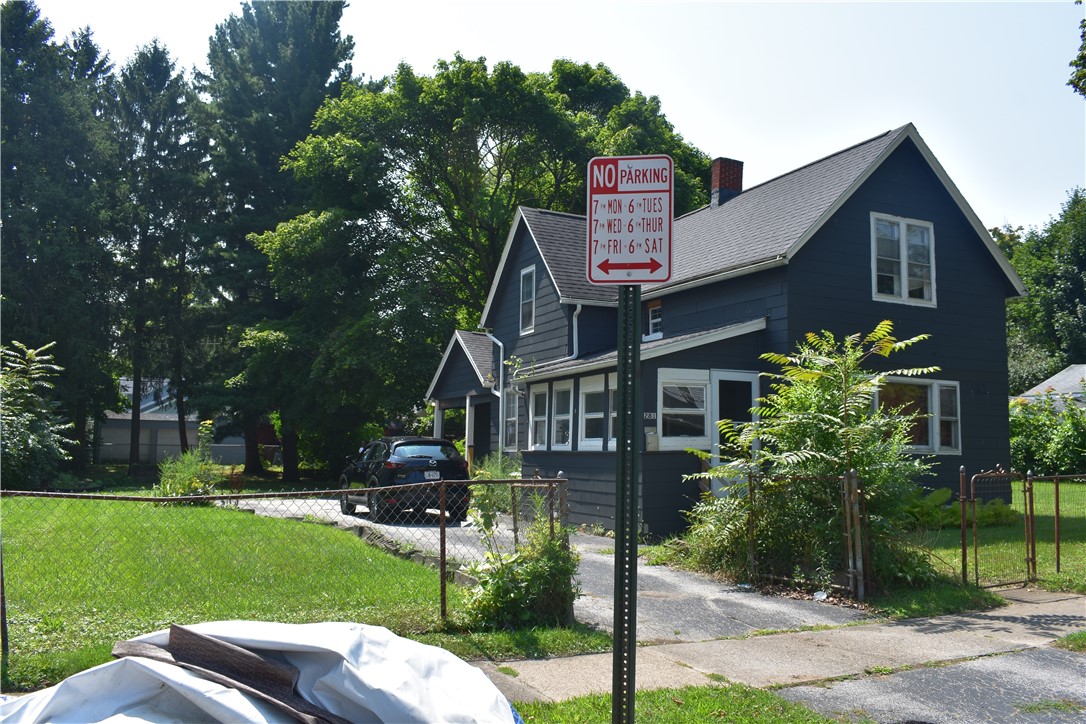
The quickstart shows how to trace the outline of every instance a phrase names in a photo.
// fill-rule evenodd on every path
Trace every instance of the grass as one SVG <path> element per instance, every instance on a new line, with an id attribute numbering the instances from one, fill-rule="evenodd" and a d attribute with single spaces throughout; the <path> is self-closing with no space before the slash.
<path id="1" fill-rule="evenodd" d="M 1086 628 L 1084 630 L 1069 634 L 1057 640 L 1054 644 L 1056 647 L 1079 653 L 1086 653 Z"/>
<path id="2" fill-rule="evenodd" d="M 1037 585 L 1048 590 L 1086 594 L 1086 485 L 1061 483 L 1060 536 L 1060 573 L 1056 572 L 1054 484 L 1050 482 L 1034 482 L 1035 535 L 1037 554 Z M 989 526 L 978 528 L 979 548 L 977 558 L 981 573 L 981 584 L 1025 579 L 1025 546 L 1024 523 L 1020 522 L 1012 525 Z M 931 550 L 942 572 L 952 577 L 961 575 L 961 533 L 958 527 L 935 531 L 926 531 L 917 535 L 915 542 Z M 1011 507 L 1021 513 L 1024 508 L 1021 487 L 1015 484 Z M 971 530 L 967 538 L 969 546 L 968 559 L 970 577 L 975 573 Z"/>
<path id="3" fill-rule="evenodd" d="M 334 527 L 294 520 L 261 517 L 230 508 L 179 506 L 148 502 L 20 498 L 4 498 L 0 503 L 4 535 L 4 569 L 11 647 L 9 665 L 0 685 L 4 691 L 29 691 L 47 686 L 81 670 L 108 660 L 114 642 L 179 623 L 229 619 L 273 620 L 293 623 L 342 620 L 382 625 L 400 635 L 442 646 L 466 658 L 526 658 L 608 650 L 611 639 L 588 629 L 545 629 L 514 633 L 469 631 L 458 617 L 463 608 L 464 590 L 448 586 L 450 620 L 443 623 L 439 615 L 440 581 L 436 570 L 398 558 Z"/>
<path id="4" fill-rule="evenodd" d="M 739 684 L 727 684 L 636 692 L 634 711 L 638 723 L 667 724 L 685 724 L 689 722 L 825 722 L 832 721 L 800 705 L 791 703 L 773 694 Z M 611 721 L 611 694 L 586 696 L 555 703 L 515 703 L 516 710 L 526 722 L 535 722 L 580 724 Z"/>

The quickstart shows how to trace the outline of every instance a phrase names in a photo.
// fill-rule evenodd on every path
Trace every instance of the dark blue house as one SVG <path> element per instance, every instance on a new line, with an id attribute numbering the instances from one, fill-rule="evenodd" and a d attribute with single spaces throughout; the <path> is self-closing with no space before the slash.
<path id="1" fill-rule="evenodd" d="M 644 453 L 641 466 L 641 522 L 650 533 L 666 534 L 683 528 L 683 514 L 700 494 L 698 484 L 681 480 L 701 464 L 686 448 L 715 449 L 717 419 L 749 419 L 749 409 L 768 389 L 758 373 L 774 370 L 758 359 L 762 352 L 790 352 L 806 333 L 828 330 L 839 336 L 872 330 L 880 320 L 892 319 L 899 339 L 927 332 L 932 338 L 895 356 L 894 367 L 938 365 L 942 370 L 930 378 L 893 381 L 883 392 L 898 402 L 912 401 L 930 417 L 913 431 L 916 451 L 935 456 L 935 484 L 956 489 L 960 466 L 976 472 L 1009 461 L 1007 348 L 1005 334 L 1005 299 L 1026 293 L 1024 285 L 911 123 L 746 190 L 742 188 L 742 162 L 715 159 L 710 204 L 674 220 L 672 278 L 666 283 L 643 286 L 641 373 Z M 437 410 L 437 435 L 445 408 L 467 408 L 467 441 L 477 457 L 499 449 L 521 453 L 525 475 L 566 473 L 572 522 L 614 524 L 617 288 L 587 283 L 585 217 L 521 207 L 516 214 L 482 318 L 481 332 L 456 332 L 427 393 Z"/>

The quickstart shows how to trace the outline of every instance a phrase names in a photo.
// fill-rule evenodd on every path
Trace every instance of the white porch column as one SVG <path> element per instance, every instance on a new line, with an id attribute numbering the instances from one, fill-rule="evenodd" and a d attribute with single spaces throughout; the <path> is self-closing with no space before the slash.
<path id="1" fill-rule="evenodd" d="M 440 402 L 435 402 L 433 433 L 433 437 L 440 439 L 443 433 L 443 409 L 440 404 Z"/>

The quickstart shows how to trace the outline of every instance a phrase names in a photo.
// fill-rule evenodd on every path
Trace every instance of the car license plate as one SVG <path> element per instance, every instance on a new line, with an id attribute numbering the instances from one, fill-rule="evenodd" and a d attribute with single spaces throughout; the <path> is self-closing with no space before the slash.
<path id="1" fill-rule="evenodd" d="M 438 480 L 442 477 L 440 471 L 432 470 L 434 471 L 429 470 L 424 472 L 424 478 L 427 480 Z"/>

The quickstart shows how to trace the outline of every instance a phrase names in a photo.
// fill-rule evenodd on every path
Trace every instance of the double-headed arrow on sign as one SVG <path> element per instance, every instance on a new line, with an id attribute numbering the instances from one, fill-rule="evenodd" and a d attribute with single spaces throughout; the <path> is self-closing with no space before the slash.
<path id="1" fill-rule="evenodd" d="M 651 258 L 646 262 L 614 262 L 605 257 L 604 261 L 597 265 L 597 268 L 605 274 L 609 274 L 613 270 L 617 271 L 628 270 L 648 270 L 650 274 L 654 273 L 664 265 L 655 258 Z"/>

